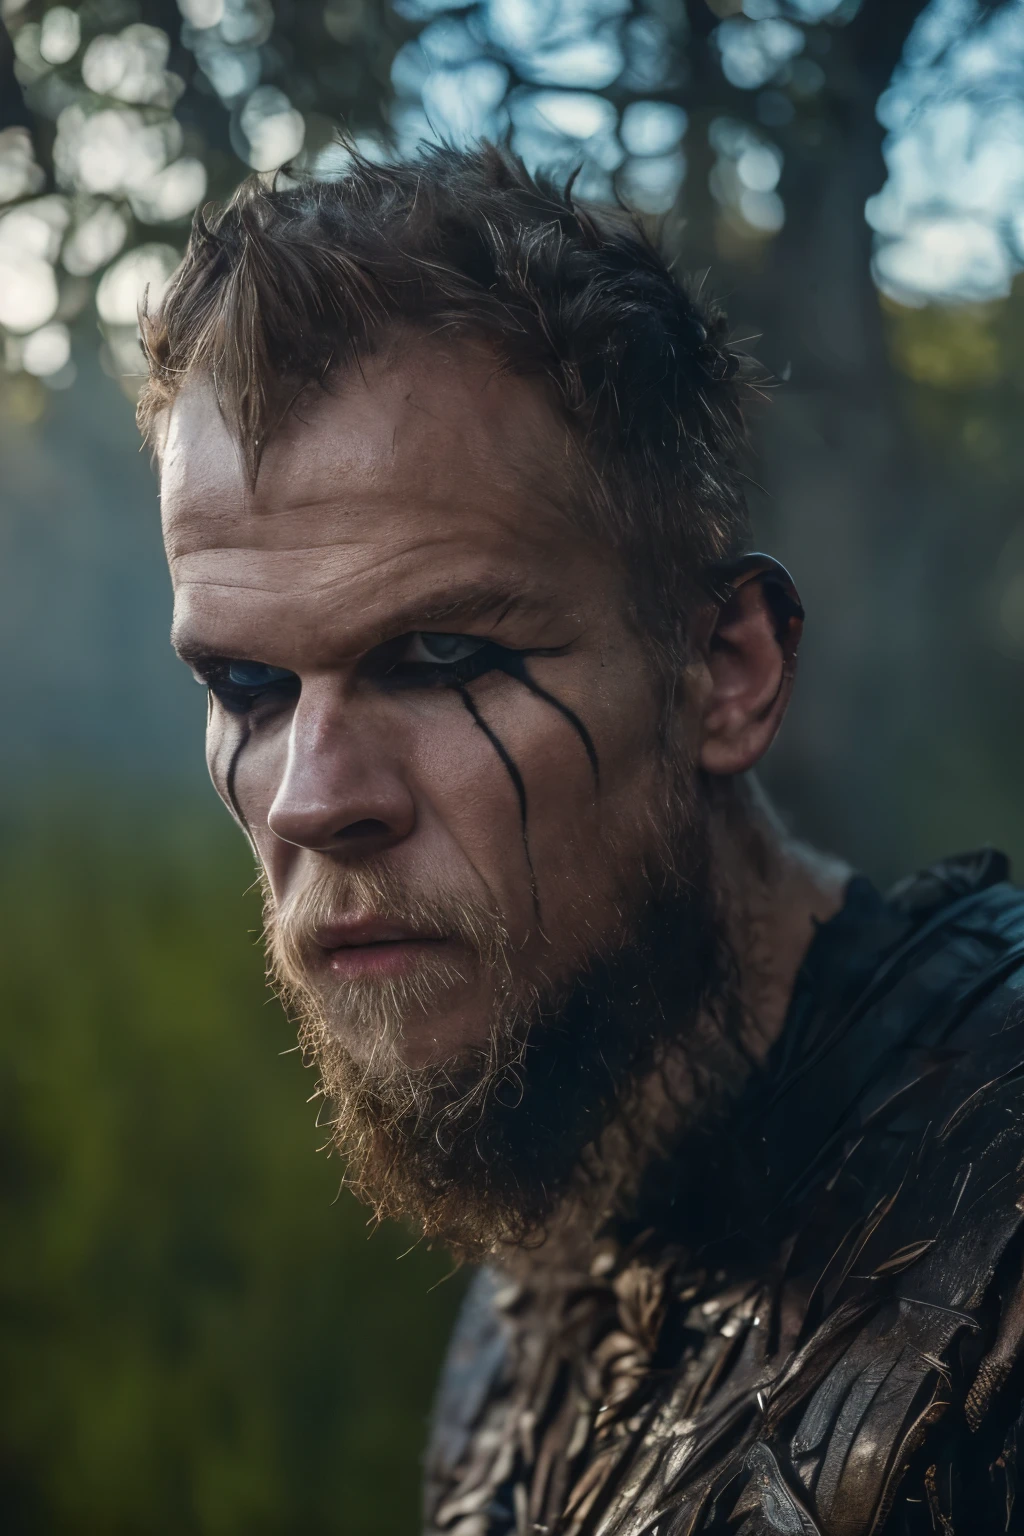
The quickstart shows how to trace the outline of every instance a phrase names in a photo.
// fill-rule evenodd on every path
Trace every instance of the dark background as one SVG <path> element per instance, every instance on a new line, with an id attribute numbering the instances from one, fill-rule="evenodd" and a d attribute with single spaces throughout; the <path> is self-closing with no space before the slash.
<path id="1" fill-rule="evenodd" d="M 91 0 L 64 8 L 3 0 L 15 52 L 0 50 L 0 489 L 2 688 L 0 1190 L 0 1527 L 15 1533 L 328 1533 L 393 1536 L 416 1530 L 417 1471 L 430 1389 L 463 1279 L 400 1230 L 370 1230 L 323 1153 L 288 1027 L 263 990 L 251 862 L 204 780 L 201 694 L 168 650 L 169 594 L 160 556 L 155 484 L 132 425 L 135 291 L 171 269 L 202 186 L 217 195 L 289 154 L 324 172 L 341 163 L 329 144 L 332 121 L 344 121 L 366 149 L 411 152 L 418 135 L 508 131 L 533 164 L 582 165 L 581 186 L 593 197 L 629 196 L 656 220 L 679 263 L 726 298 L 733 323 L 777 381 L 753 421 L 752 497 L 760 539 L 793 569 L 810 613 L 796 704 L 765 775 L 792 826 L 886 881 L 942 854 L 990 842 L 1024 856 L 1020 687 L 1024 670 L 1024 534 L 1020 526 L 1024 304 L 1016 275 L 1024 257 L 1024 9 L 1018 1 L 790 0 L 501 0 L 458 7 L 439 0 L 181 0 Z M 72 243 L 91 217 L 114 213 L 121 243 Z"/>

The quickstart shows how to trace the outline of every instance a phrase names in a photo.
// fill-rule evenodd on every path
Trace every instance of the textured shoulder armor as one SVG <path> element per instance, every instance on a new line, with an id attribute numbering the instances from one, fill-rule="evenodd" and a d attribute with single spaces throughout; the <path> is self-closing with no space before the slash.
<path id="1" fill-rule="evenodd" d="M 472 1290 L 441 1391 L 428 1483 L 428 1530 L 450 1536 L 694 1536 L 697 1532 L 837 1536 L 982 1536 L 1024 1528 L 1016 1487 L 1024 1330 L 1024 902 L 995 854 L 939 866 L 893 893 L 884 912 L 891 938 L 855 996 L 815 1012 L 746 1128 L 766 1164 L 761 1226 L 690 1251 L 670 1230 L 618 1254 L 603 1270 L 559 1291 L 514 1292 L 482 1276 Z"/>
<path id="2" fill-rule="evenodd" d="M 493 1399 L 499 1388 L 507 1361 L 510 1327 L 504 1312 L 501 1278 L 494 1271 L 484 1268 L 476 1273 L 466 1293 L 449 1346 L 437 1392 L 431 1434 L 426 1461 L 425 1507 L 430 1511 L 470 1452 L 473 1432 L 489 1399 Z"/>

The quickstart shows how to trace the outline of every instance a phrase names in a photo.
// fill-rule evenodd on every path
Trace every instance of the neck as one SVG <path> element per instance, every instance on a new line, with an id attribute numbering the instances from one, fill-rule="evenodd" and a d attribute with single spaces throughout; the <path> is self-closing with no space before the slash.
<path id="1" fill-rule="evenodd" d="M 718 1076 L 726 1082 L 735 1077 L 737 1044 L 748 1066 L 763 1059 L 783 1029 L 796 977 L 818 926 L 841 910 L 851 872 L 850 867 L 791 838 L 755 780 L 709 786 L 710 854 L 719 909 L 724 915 L 724 934 L 735 968 L 741 1037 L 731 1048 L 722 1040 L 720 1023 L 707 1018 L 703 1073 L 696 1074 L 689 1050 L 670 1055 L 643 1085 L 628 1118 L 609 1127 L 602 1138 L 598 1165 L 552 1220 L 544 1243 L 516 1255 L 505 1252 L 505 1263 L 520 1273 L 588 1271 L 595 1256 L 594 1238 L 615 1211 L 630 1207 L 647 1165 L 665 1155 L 706 1095 L 717 1096 L 713 1084 Z"/>
<path id="2" fill-rule="evenodd" d="M 841 910 L 852 871 L 848 865 L 791 837 L 756 781 L 750 778 L 711 788 L 710 811 L 712 861 L 728 942 L 736 963 L 746 1031 L 745 1046 L 754 1060 L 762 1059 L 783 1029 L 796 977 L 818 926 Z"/>

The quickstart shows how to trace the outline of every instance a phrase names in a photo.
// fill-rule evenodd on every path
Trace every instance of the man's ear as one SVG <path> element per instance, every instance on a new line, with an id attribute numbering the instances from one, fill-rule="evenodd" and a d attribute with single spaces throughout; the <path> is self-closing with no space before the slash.
<path id="1" fill-rule="evenodd" d="M 766 753 L 782 721 L 791 695 L 804 612 L 789 572 L 769 555 L 749 554 L 721 569 L 719 576 L 720 602 L 706 652 L 712 684 L 704 705 L 700 766 L 711 775 L 724 776 L 746 772 Z"/>

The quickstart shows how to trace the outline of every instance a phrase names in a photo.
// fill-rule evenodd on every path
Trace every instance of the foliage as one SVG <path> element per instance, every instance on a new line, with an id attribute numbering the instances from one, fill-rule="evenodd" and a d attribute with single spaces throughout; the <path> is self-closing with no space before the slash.
<path id="1" fill-rule="evenodd" d="M 976 479 L 983 492 L 995 484 L 1024 484 L 1024 466 L 1019 449 L 1019 421 L 1024 398 L 1024 285 L 1019 278 L 1008 298 L 988 303 L 945 308 L 909 308 L 883 300 L 883 315 L 888 351 L 898 375 L 910 382 L 906 390 L 910 416 L 928 450 Z"/>
<path id="2" fill-rule="evenodd" d="M 98 826 L 95 806 L 80 802 L 63 815 L 31 818 L 5 841 L 0 900 L 5 937 L 0 965 L 8 1025 L 0 1057 L 4 1261 L 0 1275 L 0 1509 L 5 1532 L 86 1533 L 352 1533 L 393 1536 L 416 1528 L 419 1452 L 430 1393 L 461 1282 L 431 1289 L 452 1267 L 444 1257 L 413 1249 L 401 1231 L 366 1229 L 365 1212 L 344 1194 L 335 1206 L 339 1168 L 314 1154 L 312 1110 L 302 1104 L 311 1084 L 289 1047 L 290 1027 L 267 1000 L 252 934 L 259 905 L 239 899 L 250 875 L 236 845 L 195 811 L 145 825 L 126 811 Z"/>
<path id="3" fill-rule="evenodd" d="M 42 0 L 4 0 L 0 12 L 13 38 L 15 79 L 0 82 L 0 93 L 22 91 L 25 114 L 0 109 L 0 203 L 13 209 L 0 223 L 0 335 L 5 338 L 5 366 L 45 378 L 59 388 L 72 378 L 68 325 L 96 302 L 109 370 L 127 378 L 142 371 L 134 314 L 143 289 L 160 290 L 177 264 L 192 213 L 207 195 L 226 196 L 250 168 L 269 169 L 295 157 L 311 167 L 341 123 L 367 147 L 381 140 L 392 56 L 407 28 L 384 0 L 327 0 L 327 4 L 271 3 L 265 0 L 91 0 L 56 6 Z"/>
<path id="4" fill-rule="evenodd" d="M 785 378 L 765 427 L 771 542 L 796 568 L 813 617 L 797 708 L 774 762 L 801 828 L 889 876 L 913 861 L 992 838 L 1022 850 L 1017 699 L 1024 651 L 1024 541 L 1019 534 L 1023 295 L 969 308 L 884 306 L 884 352 L 863 208 L 885 177 L 876 112 L 921 0 L 865 0 L 861 7 L 808 0 L 519 0 L 518 4 L 383 0 L 0 0 L 17 45 L 32 134 L 12 126 L 0 162 L 0 294 L 48 295 L 46 268 L 57 275 L 56 308 L 41 323 L 9 325 L 0 412 L 19 427 L 84 408 L 91 368 L 53 412 L 69 326 L 95 346 L 95 290 L 125 260 L 99 304 L 111 372 L 139 365 L 133 314 L 139 276 L 161 277 L 183 245 L 192 204 L 176 212 L 172 194 L 222 195 L 299 133 L 308 164 L 329 169 L 331 123 L 344 119 L 368 147 L 420 131 L 425 112 L 466 111 L 504 81 L 495 112 L 532 157 L 589 159 L 590 190 L 666 212 L 683 267 L 714 261 L 713 280 L 769 368 Z M 316 1136 L 289 1030 L 262 990 L 245 858 L 212 812 L 189 806 L 153 825 L 159 794 L 148 784 L 149 821 L 82 788 L 68 807 L 6 834 L 0 889 L 5 937 L 0 965 L 9 1022 L 0 1056 L 4 1262 L 0 1269 L 0 1514 L 4 1530 L 60 1536 L 259 1532 L 393 1536 L 413 1530 L 426 1405 L 461 1281 L 430 1289 L 450 1267 L 391 1230 L 367 1235 L 361 1210 L 336 1192 L 341 1170 L 313 1152 Z M 93 581 L 137 495 L 114 451 L 102 487 L 117 515 L 70 532 L 82 505 L 62 478 L 39 480 L 38 544 L 59 541 L 77 582 Z M 80 107 L 110 135 L 87 180 L 56 152 L 62 111 Z M 117 785 L 145 772 L 106 721 L 95 721 Z M 35 630 L 10 649 L 55 714 Z M 17 713 L 17 729 L 68 743 L 76 774 L 87 742 Z M 44 557 L 9 579 L 20 600 L 56 578 Z M 71 433 L 34 448 L 93 474 Z M 119 677 L 125 638 L 112 621 L 109 648 L 91 650 Z M 1 496 L 17 481 L 19 431 L 10 432 Z M 62 578 L 33 619 L 64 602 Z M 600 81 L 619 48 L 623 73 Z"/>
<path id="5" fill-rule="evenodd" d="M 411 153 L 423 138 L 507 137 L 529 164 L 579 173 L 578 193 L 604 201 L 619 196 L 652 216 L 710 201 L 718 210 L 724 253 L 757 251 L 780 230 L 787 213 L 779 188 L 786 156 L 818 143 L 848 117 L 851 96 L 870 114 L 895 57 L 875 0 L 836 0 L 578 0 L 572 6 L 532 0 L 177 0 L 89 0 L 54 5 L 45 0 L 2 0 L 26 107 L 24 122 L 0 133 L 0 202 L 14 207 L 0 222 L 0 326 L 8 370 L 25 370 L 59 386 L 71 378 L 69 322 L 96 302 L 111 372 L 127 377 L 140 372 L 134 309 L 146 284 L 156 296 L 177 264 L 188 218 L 206 195 L 228 193 L 248 168 L 270 171 L 284 164 L 331 175 L 345 162 L 331 136 L 342 123 L 367 153 Z M 897 35 L 904 36 L 921 0 L 898 0 Z M 881 78 L 862 66 L 866 52 L 881 59 Z M 857 36 L 846 46 L 842 34 L 855 21 Z"/>

